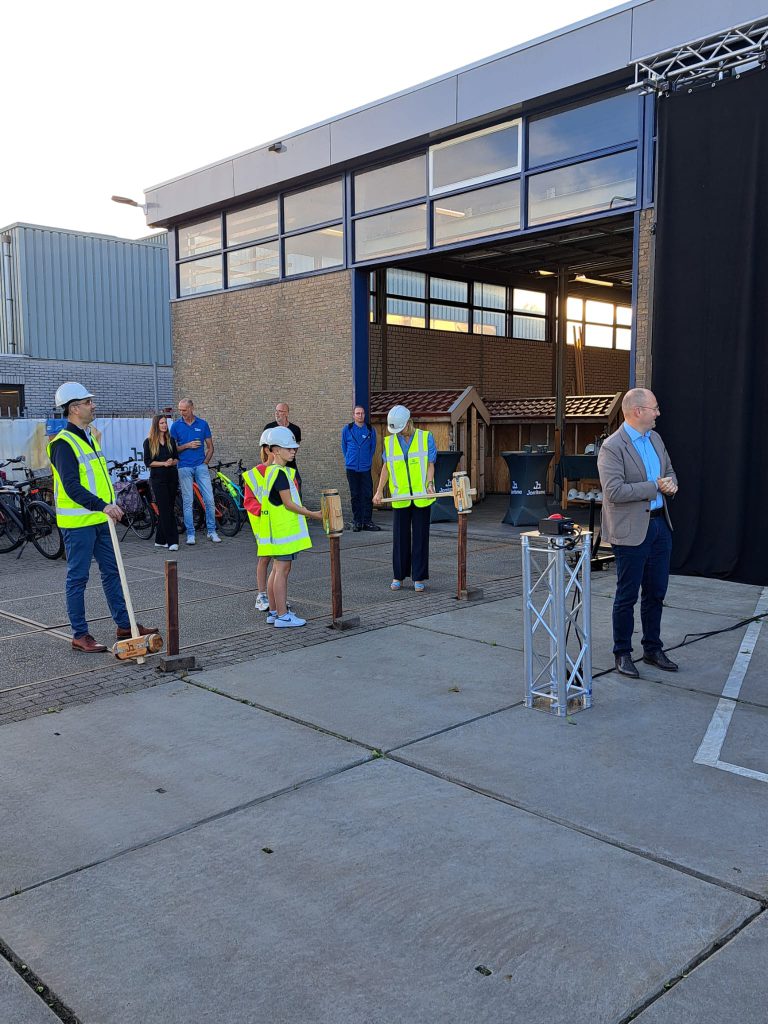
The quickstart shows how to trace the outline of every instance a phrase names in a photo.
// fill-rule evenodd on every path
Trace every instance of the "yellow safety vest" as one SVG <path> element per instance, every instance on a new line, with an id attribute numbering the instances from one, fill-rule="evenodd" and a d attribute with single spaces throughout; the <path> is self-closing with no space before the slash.
<path id="1" fill-rule="evenodd" d="M 47 452 L 50 460 L 52 446 L 55 441 L 62 440 L 69 444 L 78 460 L 80 484 L 87 490 L 108 504 L 115 503 L 115 493 L 104 456 L 96 437 L 92 436 L 93 448 L 71 431 L 64 429 L 53 438 L 47 447 Z M 66 493 L 56 468 L 51 460 L 53 475 L 56 518 L 58 527 L 70 529 L 94 525 L 106 522 L 107 518 L 106 513 L 89 510 L 78 504 Z"/>
<path id="2" fill-rule="evenodd" d="M 265 480 L 265 476 L 258 471 L 258 467 L 255 466 L 243 474 L 243 479 L 250 489 L 257 501 L 262 505 L 265 500 L 264 488 Z M 260 517 L 248 512 L 249 521 L 255 537 L 258 539 L 259 531 L 259 521 Z"/>
<path id="3" fill-rule="evenodd" d="M 428 464 L 428 432 L 415 428 L 406 457 L 403 453 L 396 435 L 385 436 L 384 443 L 391 495 L 395 498 L 400 494 L 417 494 L 426 492 L 426 485 Z M 435 502 L 434 498 L 419 498 L 412 502 L 418 507 L 426 507 Z M 406 507 L 411 504 L 411 500 L 395 501 L 391 502 L 394 508 Z"/>
<path id="4" fill-rule="evenodd" d="M 311 547 L 312 543 L 309 534 L 306 517 L 293 512 L 281 504 L 274 507 L 269 501 L 269 494 L 280 470 L 284 471 L 288 479 L 291 497 L 295 504 L 301 505 L 301 499 L 294 481 L 295 469 L 273 465 L 268 467 L 264 477 L 263 501 L 261 514 L 258 518 L 258 556 L 288 555 Z"/>

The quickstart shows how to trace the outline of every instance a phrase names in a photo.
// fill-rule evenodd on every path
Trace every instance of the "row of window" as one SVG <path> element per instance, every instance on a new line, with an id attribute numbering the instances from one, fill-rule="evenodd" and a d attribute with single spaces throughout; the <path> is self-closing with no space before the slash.
<path id="1" fill-rule="evenodd" d="M 397 268 L 388 268 L 386 272 L 386 292 L 383 312 L 387 324 L 456 332 L 539 341 L 549 341 L 547 316 L 551 299 L 547 293 L 529 289 L 449 279 Z M 570 296 L 567 301 L 567 342 L 573 346 L 579 334 L 586 346 L 630 350 L 632 307 L 620 303 Z M 377 321 L 376 274 L 370 274 L 370 321 Z"/>
<path id="2" fill-rule="evenodd" d="M 519 119 L 433 145 L 427 152 L 382 167 L 353 174 L 351 184 L 352 259 L 358 263 L 511 231 L 636 204 L 637 98 L 623 93 L 524 122 Z M 285 194 L 243 209 L 228 211 L 176 229 L 180 295 L 262 282 L 342 266 L 345 262 L 344 229 L 345 216 L 344 183 L 341 178 L 303 190 Z M 579 160 L 590 152 L 615 150 L 597 157 Z M 523 161 L 523 137 L 527 156 Z"/>

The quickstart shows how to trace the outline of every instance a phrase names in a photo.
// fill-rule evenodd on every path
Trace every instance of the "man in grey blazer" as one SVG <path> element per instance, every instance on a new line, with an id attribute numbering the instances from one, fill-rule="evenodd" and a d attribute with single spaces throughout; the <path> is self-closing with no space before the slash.
<path id="1" fill-rule="evenodd" d="M 640 678 L 632 658 L 632 636 L 634 625 L 634 607 L 642 586 L 641 610 L 643 661 L 665 671 L 677 671 L 678 666 L 665 655 L 660 635 L 661 614 L 668 583 L 672 540 L 672 527 L 667 501 L 678 489 L 677 478 L 662 439 L 654 429 L 660 410 L 651 390 L 636 388 L 627 392 L 621 404 L 625 422 L 601 446 L 598 457 L 598 467 L 603 495 L 602 518 L 602 537 L 613 546 L 616 559 L 617 587 L 613 609 L 613 634 L 616 671 L 632 678 Z"/>

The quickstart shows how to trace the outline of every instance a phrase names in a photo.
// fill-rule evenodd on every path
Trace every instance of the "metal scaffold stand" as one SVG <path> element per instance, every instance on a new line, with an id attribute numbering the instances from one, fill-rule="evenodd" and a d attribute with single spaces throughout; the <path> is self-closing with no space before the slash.
<path id="1" fill-rule="evenodd" d="M 561 717 L 592 706 L 591 607 L 591 535 L 587 532 L 579 536 L 549 536 L 530 531 L 522 535 L 524 650 L 527 707 L 549 712 Z"/>

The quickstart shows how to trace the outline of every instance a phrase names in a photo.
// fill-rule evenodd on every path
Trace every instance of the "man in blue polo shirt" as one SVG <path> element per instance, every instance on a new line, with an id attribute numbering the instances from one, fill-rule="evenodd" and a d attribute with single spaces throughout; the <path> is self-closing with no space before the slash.
<path id="1" fill-rule="evenodd" d="M 362 530 L 377 531 L 381 528 L 372 522 L 372 498 L 373 492 L 371 472 L 372 462 L 376 447 L 376 432 L 366 420 L 366 412 L 363 406 L 358 405 L 354 408 L 352 421 L 343 427 L 341 439 L 341 445 L 345 460 L 345 465 L 350 491 L 353 516 L 353 532 Z"/>
<path id="2" fill-rule="evenodd" d="M 194 494 L 193 482 L 197 483 L 205 504 L 207 536 L 212 542 L 219 543 L 220 539 L 216 531 L 215 509 L 212 484 L 208 465 L 212 457 L 214 449 L 210 427 L 206 421 L 195 416 L 192 399 L 186 398 L 179 401 L 178 408 L 182 418 L 171 425 L 170 432 L 176 442 L 179 454 L 178 469 L 183 506 L 187 545 L 195 545 L 195 529 L 193 511 Z"/>

